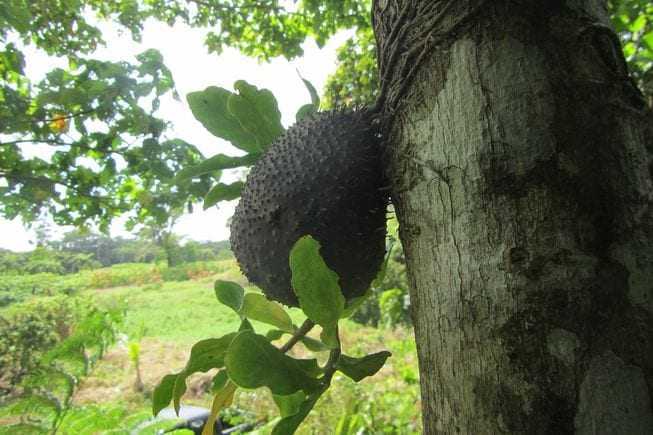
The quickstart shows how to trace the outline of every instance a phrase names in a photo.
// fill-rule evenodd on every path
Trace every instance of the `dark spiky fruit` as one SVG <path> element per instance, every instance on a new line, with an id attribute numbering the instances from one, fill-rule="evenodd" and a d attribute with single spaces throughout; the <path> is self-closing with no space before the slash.
<path id="1" fill-rule="evenodd" d="M 321 253 L 327 264 L 340 276 L 340 285 L 347 300 L 362 295 L 373 280 L 383 260 L 385 249 L 385 216 L 387 197 L 382 190 L 383 178 L 378 140 L 366 111 L 331 111 L 317 114 L 296 124 L 274 142 L 250 172 L 231 223 L 231 247 L 246 277 L 261 288 L 268 297 L 288 305 L 297 306 L 297 298 L 291 288 L 291 276 L 288 259 L 291 248 L 301 236 L 309 234 L 321 243 Z"/>

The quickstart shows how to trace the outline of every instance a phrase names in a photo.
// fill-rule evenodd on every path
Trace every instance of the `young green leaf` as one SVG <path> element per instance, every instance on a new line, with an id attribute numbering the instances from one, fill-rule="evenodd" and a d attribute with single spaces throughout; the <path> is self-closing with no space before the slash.
<path id="1" fill-rule="evenodd" d="M 216 339 L 208 339 L 197 342 L 192 348 L 189 359 L 183 371 L 178 374 L 175 380 L 172 395 L 173 402 L 175 410 L 179 413 L 180 400 L 186 390 L 186 381 L 187 377 L 196 372 L 205 372 L 213 368 L 219 368 L 224 367 L 224 361 L 227 350 L 236 333 L 231 333 Z"/>
<path id="2" fill-rule="evenodd" d="M 251 132 L 243 128 L 237 117 L 228 110 L 227 103 L 229 97 L 235 95 L 231 92 L 225 89 L 217 87 L 208 87 L 203 91 L 188 93 L 187 100 L 192 112 L 196 119 L 201 122 L 206 129 L 214 135 L 229 141 L 232 145 L 249 153 L 259 153 L 261 149 L 258 144 L 256 136 Z"/>
<path id="3" fill-rule="evenodd" d="M 239 284 L 230 281 L 216 280 L 214 284 L 214 288 L 215 294 L 219 302 L 233 309 L 237 313 L 239 313 L 243 304 L 245 290 Z"/>
<path id="4" fill-rule="evenodd" d="M 329 348 L 325 344 L 318 340 L 316 340 L 310 337 L 304 336 L 306 337 L 302 337 L 301 341 L 307 349 L 313 352 L 321 352 L 329 350 Z"/>
<path id="5" fill-rule="evenodd" d="M 209 192 L 206 195 L 204 199 L 203 208 L 205 210 L 221 201 L 227 201 L 235 199 L 240 196 L 244 183 L 242 182 L 235 182 L 228 185 L 223 183 L 219 183 L 213 186 Z"/>
<path id="6" fill-rule="evenodd" d="M 165 376 L 155 388 L 152 397 L 152 407 L 153 415 L 155 416 L 170 403 L 174 386 L 178 375 L 176 374 L 170 374 Z"/>
<path id="7" fill-rule="evenodd" d="M 245 294 L 240 314 L 245 317 L 250 319 L 255 320 L 275 326 L 284 331 L 292 333 L 294 329 L 291 319 L 280 304 L 269 300 L 262 294 L 252 292 Z"/>
<path id="8" fill-rule="evenodd" d="M 260 90 L 244 81 L 239 79 L 233 86 L 239 93 L 230 95 L 227 101 L 227 108 L 234 116 L 238 121 L 244 130 L 250 132 L 255 136 L 257 141 L 258 151 L 262 151 L 285 131 L 281 123 L 281 115 L 275 97 L 269 90 L 265 89 Z"/>
<path id="9" fill-rule="evenodd" d="M 319 95 L 316 89 L 312 84 L 311 82 L 306 79 L 298 72 L 298 74 L 308 91 L 310 95 L 312 105 L 317 109 L 319 108 L 320 104 L 320 100 Z"/>
<path id="10" fill-rule="evenodd" d="M 315 390 L 319 385 L 317 380 L 308 376 L 295 359 L 284 354 L 268 342 L 265 337 L 249 331 L 243 331 L 238 334 L 231 343 L 225 359 L 226 368 L 230 379 L 238 385 L 244 388 L 258 388 L 266 385 L 274 394 L 281 395 L 292 394 L 300 390 L 309 391 Z"/>
<path id="11" fill-rule="evenodd" d="M 282 395 L 273 395 L 273 399 L 279 410 L 282 418 L 290 416 L 297 414 L 300 410 L 302 404 L 306 398 L 306 394 L 302 391 L 298 391 L 290 395 L 280 396 Z"/>
<path id="12" fill-rule="evenodd" d="M 184 370 L 190 374 L 197 372 L 205 372 L 213 368 L 220 368 L 224 366 L 224 359 L 228 348 L 237 333 L 233 332 L 225 335 L 219 338 L 201 340 L 193 345 L 189 359 Z"/>
<path id="13" fill-rule="evenodd" d="M 322 326 L 331 326 L 336 325 L 344 309 L 345 300 L 338 283 L 338 275 L 327 266 L 319 253 L 320 244 L 309 235 L 300 238 L 292 248 L 289 261 L 292 274 L 291 282 L 293 289 L 297 295 L 300 306 L 309 319 Z"/>
<path id="14" fill-rule="evenodd" d="M 202 431 L 201 435 L 220 435 L 218 434 L 214 434 L 214 426 L 220 410 L 230 405 L 233 401 L 234 394 L 236 390 L 236 385 L 229 381 L 228 380 L 223 388 L 215 394 L 210 415 L 206 422 Z"/>
<path id="15" fill-rule="evenodd" d="M 321 369 L 315 357 L 310 359 L 294 359 L 298 367 L 311 377 L 317 377 L 323 374 L 323 370 Z"/>
<path id="16" fill-rule="evenodd" d="M 336 366 L 336 368 L 354 381 L 358 382 L 366 377 L 371 376 L 380 370 L 391 353 L 386 351 L 382 351 L 377 353 L 371 354 L 361 358 L 357 358 L 341 355 Z"/>
<path id="17" fill-rule="evenodd" d="M 324 345 L 330 349 L 336 349 L 340 346 L 339 342 L 337 325 L 327 325 L 329 326 L 324 326 L 321 332 L 320 337 L 321 341 Z"/>
<path id="18" fill-rule="evenodd" d="M 226 370 L 222 369 L 218 371 L 218 372 L 214 377 L 212 381 L 211 391 L 215 394 L 216 393 L 220 391 L 226 384 L 228 380 L 228 376 Z"/>
<path id="19" fill-rule="evenodd" d="M 299 411 L 294 414 L 283 418 L 277 423 L 272 432 L 272 435 L 283 435 L 294 434 L 297 429 L 312 409 L 319 398 L 320 394 L 315 393 L 304 400 L 299 407 Z"/>

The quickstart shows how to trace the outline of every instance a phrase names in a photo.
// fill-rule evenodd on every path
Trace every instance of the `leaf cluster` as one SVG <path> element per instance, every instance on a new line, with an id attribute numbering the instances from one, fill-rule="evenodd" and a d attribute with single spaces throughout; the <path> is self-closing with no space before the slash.
<path id="1" fill-rule="evenodd" d="M 215 291 L 218 301 L 230 308 L 242 318 L 239 330 L 214 339 L 202 340 L 194 345 L 185 368 L 181 372 L 165 376 L 153 392 L 153 411 L 155 415 L 172 402 L 178 413 L 180 400 L 186 389 L 186 378 L 194 372 L 218 369 L 213 381 L 214 403 L 211 416 L 204 429 L 204 434 L 210 434 L 219 411 L 230 404 L 237 388 L 252 389 L 266 387 L 271 391 L 281 417 L 272 434 L 289 434 L 295 431 L 330 385 L 333 376 L 337 370 L 357 382 L 376 373 L 390 356 L 390 352 L 380 352 L 357 358 L 342 354 L 338 328 L 339 320 L 350 313 L 356 301 L 347 305 L 338 283 L 338 276 L 328 268 L 321 256 L 319 243 L 308 235 L 297 240 L 290 255 L 293 288 L 298 298 L 301 309 L 308 319 L 300 326 L 294 325 L 290 317 L 280 304 L 268 300 L 258 292 L 247 292 L 235 282 L 219 281 L 215 282 Z M 309 350 L 319 352 L 329 351 L 326 363 L 319 365 L 318 358 L 300 359 L 285 354 L 300 341 Z M 257 334 L 249 320 L 255 320 L 275 327 L 265 335 Z M 317 324 L 322 330 L 319 341 L 305 335 Z M 271 343 L 285 335 L 290 335 L 289 340 L 280 348 Z"/>
<path id="2" fill-rule="evenodd" d="M 150 219 L 163 223 L 172 212 L 203 196 L 208 189 L 210 176 L 180 187 L 166 182 L 185 166 L 197 163 L 202 157 L 196 147 L 177 139 L 167 139 L 164 134 L 169 124 L 154 115 L 161 96 L 173 91 L 174 82 L 159 53 L 153 49 L 138 55 L 137 64 L 77 58 L 70 69 L 54 69 L 39 83 L 31 84 L 21 75 L 12 83 L 10 79 L 0 83 L 0 99 L 8 104 L 0 105 L 0 178 L 5 181 L 0 187 L 0 213 L 9 219 L 20 215 L 28 223 L 47 210 L 57 223 L 81 225 L 95 219 L 103 230 L 114 217 L 132 211 L 132 224 Z M 14 49 L 10 43 L 4 54 Z M 144 103 L 150 101 L 149 109 Z"/>
<path id="3" fill-rule="evenodd" d="M 275 96 L 268 89 L 260 89 L 240 79 L 234 85 L 234 92 L 218 87 L 209 87 L 204 90 L 190 93 L 187 97 L 188 103 L 196 119 L 210 132 L 217 137 L 227 141 L 246 154 L 239 156 L 232 156 L 217 154 L 202 161 L 195 165 L 187 166 L 177 173 L 175 180 L 178 185 L 182 186 L 207 174 L 218 173 L 223 170 L 251 166 L 260 158 L 273 141 L 285 131 L 281 123 L 281 116 Z M 237 199 L 244 185 L 240 180 L 229 184 L 215 183 L 204 197 L 204 210 L 222 201 Z M 301 78 L 311 97 L 311 103 L 306 104 L 299 109 L 296 116 L 298 121 L 319 109 L 320 101 L 317 91 L 310 82 Z"/>

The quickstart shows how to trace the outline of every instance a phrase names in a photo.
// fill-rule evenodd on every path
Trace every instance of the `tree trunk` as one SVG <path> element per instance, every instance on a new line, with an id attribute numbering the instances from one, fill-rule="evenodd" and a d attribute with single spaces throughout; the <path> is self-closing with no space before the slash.
<path id="1" fill-rule="evenodd" d="M 373 9 L 386 111 L 392 119 L 387 139 L 388 169 L 412 288 L 411 297 L 420 368 L 425 433 L 497 434 L 502 433 L 547 434 L 653 434 L 653 183 L 653 117 L 629 79 L 621 50 L 609 22 L 603 0 L 492 0 L 376 0 Z"/>

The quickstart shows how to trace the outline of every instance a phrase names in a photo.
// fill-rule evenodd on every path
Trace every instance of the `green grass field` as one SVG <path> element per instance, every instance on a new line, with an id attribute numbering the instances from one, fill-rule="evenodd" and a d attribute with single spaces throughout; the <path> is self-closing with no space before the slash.
<path id="1" fill-rule="evenodd" d="M 230 280 L 247 285 L 233 260 L 224 260 L 211 269 L 220 272 L 184 281 L 164 281 L 156 279 L 139 278 L 143 284 L 102 288 L 88 288 L 80 293 L 99 301 L 126 300 L 127 309 L 122 337 L 96 366 L 88 377 L 82 379 L 73 399 L 73 404 L 58 433 L 67 434 L 129 434 L 137 426 L 150 418 L 150 393 L 164 375 L 182 369 L 193 343 L 202 339 L 221 336 L 238 328 L 238 316 L 215 299 L 212 283 L 217 279 Z M 405 327 L 392 330 L 364 327 L 350 321 L 344 321 L 342 327 L 343 350 L 350 356 L 359 356 L 366 352 L 388 349 L 394 354 L 377 375 L 358 384 L 337 374 L 330 390 L 320 401 L 298 432 L 302 434 L 356 433 L 420 434 L 418 372 L 412 331 Z M 267 390 L 247 391 L 239 390 L 230 412 L 243 414 L 258 421 L 271 423 L 261 427 L 258 433 L 269 433 L 277 410 Z M 211 396 L 205 392 L 210 377 L 206 374 L 197 374 L 188 379 L 189 388 L 181 403 L 210 407 Z M 139 362 L 144 391 L 137 391 L 134 387 L 136 372 L 128 351 L 130 343 L 138 343 L 140 350 Z M 360 432 L 335 431 L 344 419 L 359 421 Z M 136 433 L 153 434 L 159 429 L 170 427 L 174 423 L 167 421 L 141 429 Z M 303 315 L 297 310 L 291 310 L 291 316 L 296 324 L 303 322 Z M 299 344 L 291 351 L 300 357 L 308 352 Z M 264 324 L 252 322 L 258 333 L 268 329 Z M 131 265 L 130 273 L 138 274 L 137 266 Z M 110 283 L 111 269 L 103 271 Z M 124 275 L 124 266 L 115 272 Z"/>

